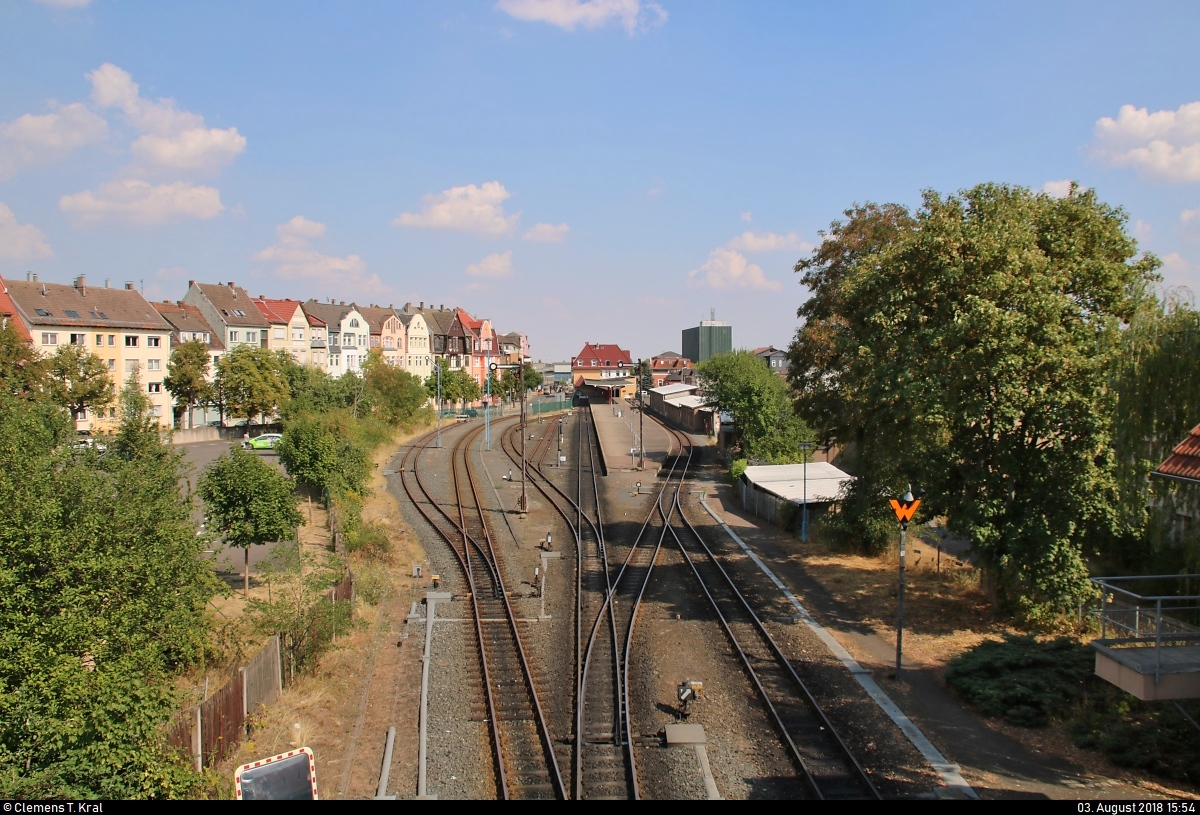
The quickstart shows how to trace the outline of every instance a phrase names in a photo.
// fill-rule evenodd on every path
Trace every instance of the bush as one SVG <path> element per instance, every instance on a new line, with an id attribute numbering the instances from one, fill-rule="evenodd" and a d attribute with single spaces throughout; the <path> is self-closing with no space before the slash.
<path id="1" fill-rule="evenodd" d="M 1073 711 L 1100 682 L 1093 674 L 1094 658 L 1091 648 L 1067 638 L 1039 642 L 1032 637 L 1007 636 L 1003 641 L 986 641 L 951 661 L 946 672 L 947 682 L 969 703 L 986 716 L 1003 719 L 1014 725 L 1034 728 L 1045 727 L 1052 717 L 1063 717 Z"/>
<path id="2" fill-rule="evenodd" d="M 1078 746 L 1102 751 L 1118 766 L 1146 771 L 1172 780 L 1193 783 L 1200 779 L 1200 733 L 1171 702 L 1146 703 L 1113 688 L 1106 688 L 1090 700 L 1071 727 Z M 1200 703 L 1194 700 L 1181 703 L 1193 718 L 1200 718 Z"/>
<path id="3" fill-rule="evenodd" d="M 748 459 L 743 458 L 733 460 L 730 467 L 730 476 L 731 482 L 735 484 L 745 472 L 748 465 Z"/>
<path id="4" fill-rule="evenodd" d="M 345 535 L 346 546 L 349 553 L 357 553 L 363 556 L 367 561 L 386 559 L 391 552 L 392 547 L 387 527 L 376 522 L 362 524 Z"/>

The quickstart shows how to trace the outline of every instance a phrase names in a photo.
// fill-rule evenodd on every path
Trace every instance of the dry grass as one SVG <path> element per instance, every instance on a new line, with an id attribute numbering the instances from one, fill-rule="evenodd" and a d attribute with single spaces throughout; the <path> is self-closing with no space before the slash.
<path id="1" fill-rule="evenodd" d="M 952 658 L 988 638 L 996 637 L 1005 632 L 1016 632 L 1009 621 L 996 614 L 980 589 L 978 569 L 943 552 L 939 567 L 936 547 L 919 538 L 919 529 L 910 534 L 906 565 L 905 618 L 905 653 L 912 661 L 940 668 Z M 795 556 L 809 573 L 828 588 L 855 616 L 890 637 L 896 624 L 899 555 L 897 546 L 878 556 L 864 556 L 834 552 L 814 534 L 809 543 L 794 542 Z"/>

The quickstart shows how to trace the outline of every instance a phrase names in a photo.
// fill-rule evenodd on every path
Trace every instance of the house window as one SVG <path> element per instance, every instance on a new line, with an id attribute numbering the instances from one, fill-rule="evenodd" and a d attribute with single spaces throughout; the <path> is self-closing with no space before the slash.
<path id="1" fill-rule="evenodd" d="M 348 368 L 356 367 L 357 363 L 357 356 L 353 354 L 348 354 L 346 357 L 346 363 Z"/>
<path id="2" fill-rule="evenodd" d="M 349 326 L 355 328 L 359 327 L 359 323 L 357 319 L 352 319 L 349 324 Z"/>
<path id="3" fill-rule="evenodd" d="M 292 328 L 292 339 L 295 341 L 304 341 L 304 332 L 303 328 Z"/>
<path id="4" fill-rule="evenodd" d="M 96 346 L 102 346 L 103 344 L 104 337 L 101 333 L 96 335 Z"/>
<path id="5" fill-rule="evenodd" d="M 208 333 L 204 333 L 203 338 L 203 339 L 206 344 L 211 342 L 211 338 L 210 340 L 211 335 Z"/>
<path id="6" fill-rule="evenodd" d="M 108 370 L 115 372 L 116 368 L 116 359 L 107 359 Z"/>
<path id="7" fill-rule="evenodd" d="M 274 328 L 274 338 L 281 340 L 285 339 L 285 329 L 280 327 Z"/>
<path id="8" fill-rule="evenodd" d="M 149 336 L 151 337 L 147 337 L 147 347 L 161 347 L 161 338 L 153 336 Z"/>
<path id="9" fill-rule="evenodd" d="M 214 369 L 215 369 L 219 362 L 219 356 L 214 355 L 212 358 L 212 364 Z"/>
<path id="10" fill-rule="evenodd" d="M 34 311 L 38 316 L 47 317 L 52 315 L 50 311 L 38 308 Z"/>
<path id="11" fill-rule="evenodd" d="M 116 335 L 108 335 L 107 346 L 115 346 Z"/>
<path id="12" fill-rule="evenodd" d="M 125 347 L 139 347 L 139 339 L 137 335 L 125 335 L 124 339 L 124 343 Z"/>
<path id="13" fill-rule="evenodd" d="M 147 371 L 154 371 L 161 370 L 161 360 L 157 359 L 148 359 L 147 362 Z"/>
<path id="14" fill-rule="evenodd" d="M 257 331 L 246 331 L 246 343 L 258 343 L 259 339 L 259 335 Z"/>
<path id="15" fill-rule="evenodd" d="M 58 341 L 58 337 L 57 333 L 49 333 L 43 332 L 41 336 L 43 345 L 57 345 Z"/>
<path id="16" fill-rule="evenodd" d="M 86 346 L 86 335 L 82 334 L 70 334 L 70 344 L 75 345 L 82 346 Z"/>
<path id="17" fill-rule="evenodd" d="M 158 382 L 148 383 L 148 393 L 157 394 L 162 392 L 162 384 Z"/>
<path id="18" fill-rule="evenodd" d="M 247 316 L 243 310 L 236 309 L 232 312 L 234 316 L 241 317 Z"/>
<path id="19" fill-rule="evenodd" d="M 597 363 L 597 360 L 593 359 L 592 361 L 591 359 L 591 367 L 596 367 Z"/>
<path id="20" fill-rule="evenodd" d="M 139 368 L 139 360 L 125 360 L 125 373 L 131 373 L 137 371 Z"/>
<path id="21" fill-rule="evenodd" d="M 229 339 L 230 343 L 235 343 L 239 341 L 239 332 L 235 330 L 229 330 Z"/>
<path id="22" fill-rule="evenodd" d="M 77 310 L 66 309 L 64 311 L 64 315 L 70 318 L 75 319 L 79 319 L 79 314 Z"/>
<path id="23" fill-rule="evenodd" d="M 152 405 L 150 409 L 150 415 L 157 417 L 162 417 L 162 407 L 159 405 Z"/>

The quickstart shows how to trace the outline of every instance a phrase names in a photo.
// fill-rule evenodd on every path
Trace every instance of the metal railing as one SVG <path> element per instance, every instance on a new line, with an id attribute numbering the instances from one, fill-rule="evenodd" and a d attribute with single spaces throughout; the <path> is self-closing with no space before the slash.
<path id="1" fill-rule="evenodd" d="M 1194 585 L 1200 589 L 1200 575 L 1168 575 L 1097 577 L 1090 579 L 1100 591 L 1099 609 L 1093 612 L 1101 623 L 1101 638 L 1095 642 L 1104 647 L 1154 648 L 1155 684 L 1159 683 L 1162 671 L 1162 649 L 1200 643 L 1200 594 L 1189 593 Z"/>

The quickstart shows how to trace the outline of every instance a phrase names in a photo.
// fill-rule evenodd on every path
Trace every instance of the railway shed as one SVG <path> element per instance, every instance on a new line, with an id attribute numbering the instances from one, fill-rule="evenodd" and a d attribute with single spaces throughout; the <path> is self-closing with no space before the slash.
<path id="1" fill-rule="evenodd" d="M 683 383 L 676 383 L 649 389 L 649 407 L 651 412 L 659 416 L 675 426 L 697 434 L 715 435 L 720 425 L 715 408 L 708 406 L 703 397 L 699 395 L 697 386 Z"/>
<path id="2" fill-rule="evenodd" d="M 828 462 L 811 462 L 807 464 L 767 465 L 748 466 L 738 481 L 738 492 L 743 508 L 783 528 L 788 528 L 798 515 L 797 509 L 807 502 L 811 519 L 813 511 L 822 511 L 838 499 L 841 489 L 854 478 Z"/>

